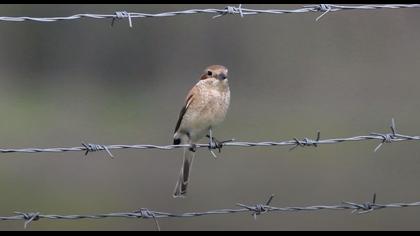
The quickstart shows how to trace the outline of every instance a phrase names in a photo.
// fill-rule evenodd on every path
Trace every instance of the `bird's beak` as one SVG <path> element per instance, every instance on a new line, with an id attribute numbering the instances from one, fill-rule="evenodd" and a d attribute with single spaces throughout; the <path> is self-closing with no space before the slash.
<path id="1" fill-rule="evenodd" d="M 223 73 L 222 73 L 218 75 L 218 79 L 223 81 L 224 80 L 227 78 L 227 77 L 228 76 Z"/>

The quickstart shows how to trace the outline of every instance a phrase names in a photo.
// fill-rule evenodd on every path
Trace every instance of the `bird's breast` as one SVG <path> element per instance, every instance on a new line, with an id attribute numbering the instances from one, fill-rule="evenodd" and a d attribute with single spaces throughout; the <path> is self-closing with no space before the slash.
<path id="1" fill-rule="evenodd" d="M 229 107 L 230 101 L 230 91 L 227 89 L 226 91 L 222 91 L 214 89 L 207 89 L 201 90 L 199 94 L 195 94 L 194 100 L 188 109 L 184 117 L 183 123 L 181 128 L 185 128 L 187 132 L 189 132 L 193 139 L 199 139 L 207 134 L 209 128 L 214 127 L 218 125 L 224 120 Z"/>
<path id="2" fill-rule="evenodd" d="M 205 123 L 209 124 L 211 126 L 215 126 L 224 120 L 229 106 L 230 100 L 230 95 L 228 91 L 226 92 L 215 90 L 210 90 L 204 94 L 203 104 L 201 104 L 201 109 L 200 116 L 203 118 L 199 120 L 201 120 Z"/>

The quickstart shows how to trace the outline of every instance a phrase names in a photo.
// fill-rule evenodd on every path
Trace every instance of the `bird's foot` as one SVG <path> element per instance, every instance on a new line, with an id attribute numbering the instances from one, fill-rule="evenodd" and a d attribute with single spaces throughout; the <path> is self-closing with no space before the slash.
<path id="1" fill-rule="evenodd" d="M 233 140 L 234 139 L 222 141 L 218 141 L 216 138 L 212 137 L 210 139 L 210 135 L 206 135 L 207 138 L 209 138 L 209 147 L 208 147 L 210 151 L 214 158 L 217 158 L 216 154 L 213 151 L 213 150 L 218 149 L 218 152 L 221 153 L 221 150 L 224 144 L 228 142 L 232 142 Z"/>
<path id="2" fill-rule="evenodd" d="M 195 144 L 191 144 L 189 148 L 189 151 L 194 152 L 196 152 L 197 148 L 197 145 Z"/>
<path id="3" fill-rule="evenodd" d="M 210 140 L 210 135 L 206 135 L 207 138 L 209 138 L 209 148 L 210 150 L 217 149 L 218 149 L 219 153 L 221 152 L 221 148 L 223 147 L 223 142 L 218 141 L 217 139 L 213 137 Z"/>

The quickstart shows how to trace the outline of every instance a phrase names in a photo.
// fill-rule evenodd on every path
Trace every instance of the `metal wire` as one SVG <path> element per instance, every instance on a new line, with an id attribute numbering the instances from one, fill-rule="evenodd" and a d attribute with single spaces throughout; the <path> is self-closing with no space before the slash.
<path id="1" fill-rule="evenodd" d="M 238 142 L 233 139 L 220 142 L 216 145 L 214 143 L 202 144 L 196 144 L 195 148 L 206 148 L 212 151 L 212 149 L 219 149 L 226 146 L 233 147 L 264 147 L 287 146 L 293 146 L 288 150 L 292 150 L 298 147 L 309 147 L 307 146 L 317 147 L 322 144 L 336 144 L 346 142 L 359 142 L 363 141 L 376 140 L 381 142 L 374 149 L 375 152 L 381 148 L 383 144 L 387 143 L 407 141 L 420 141 L 420 136 L 411 136 L 397 133 L 394 119 L 393 118 L 390 126 L 391 132 L 389 133 L 379 133 L 373 132 L 368 135 L 356 136 L 344 138 L 340 138 L 320 139 L 320 131 L 318 131 L 316 139 L 305 138 L 301 139 L 295 138 L 285 141 L 243 142 Z M 113 156 L 110 150 L 123 149 L 148 149 L 169 150 L 191 146 L 187 144 L 175 145 L 156 145 L 148 144 L 126 145 L 107 145 L 87 143 L 82 143 L 82 146 L 76 147 L 64 147 L 42 148 L 21 148 L 17 149 L 9 148 L 0 148 L 0 153 L 37 153 L 44 152 L 49 153 L 66 152 L 83 151 L 86 155 L 91 152 L 106 151 L 111 158 Z"/>
<path id="2" fill-rule="evenodd" d="M 122 11 L 118 11 L 112 14 L 77 14 L 69 16 L 53 17 L 4 16 L 0 16 L 0 21 L 9 22 L 22 22 L 26 21 L 43 22 L 43 23 L 67 20 L 78 20 L 83 18 L 100 19 L 112 19 L 111 25 L 114 25 L 115 20 L 128 19 L 129 25 L 131 28 L 133 19 L 138 18 L 163 17 L 169 17 L 181 15 L 204 14 L 212 14 L 214 18 L 230 14 L 233 15 L 238 14 L 242 17 L 250 15 L 265 14 L 283 14 L 298 13 L 321 12 L 323 13 L 315 19 L 318 20 L 327 13 L 345 10 L 369 10 L 388 9 L 411 8 L 419 8 L 420 4 L 392 4 L 370 5 L 342 5 L 328 4 L 308 5 L 295 9 L 253 9 L 243 8 L 241 4 L 238 7 L 234 6 L 227 6 L 222 9 L 216 9 L 212 8 L 208 9 L 192 9 L 186 10 L 155 13 L 143 13 Z"/>
<path id="3" fill-rule="evenodd" d="M 271 195 L 269 199 L 265 204 L 247 205 L 241 203 L 237 203 L 238 208 L 212 210 L 208 211 L 198 212 L 172 213 L 157 211 L 152 211 L 145 208 L 131 212 L 123 212 L 99 214 L 68 215 L 46 214 L 42 214 L 38 212 L 32 213 L 15 212 L 15 214 L 10 216 L 0 216 L 0 221 L 21 220 L 25 221 L 24 227 L 26 228 L 29 223 L 42 219 L 57 220 L 70 220 L 93 219 L 116 218 L 152 219 L 155 221 L 156 229 L 161 230 L 157 220 L 159 218 L 179 218 L 194 217 L 212 215 L 218 215 L 250 212 L 255 220 L 258 215 L 267 213 L 280 212 L 293 212 L 329 210 L 353 210 L 351 213 L 363 214 L 386 208 L 399 208 L 416 207 L 420 206 L 420 202 L 402 203 L 396 203 L 380 204 L 376 203 L 376 194 L 374 194 L 372 202 L 358 203 L 345 201 L 340 204 L 334 205 L 295 206 L 289 207 L 278 207 L 270 206 L 270 204 L 273 199 L 274 195 Z"/>

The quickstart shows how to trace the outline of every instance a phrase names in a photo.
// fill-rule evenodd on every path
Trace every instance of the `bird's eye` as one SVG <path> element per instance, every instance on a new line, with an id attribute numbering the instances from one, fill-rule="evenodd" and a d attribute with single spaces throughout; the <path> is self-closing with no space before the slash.
<path id="1" fill-rule="evenodd" d="M 212 76 L 212 72 L 210 70 L 209 72 L 208 70 L 207 75 Z"/>

